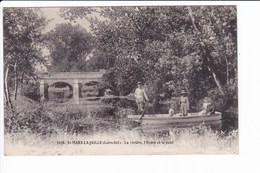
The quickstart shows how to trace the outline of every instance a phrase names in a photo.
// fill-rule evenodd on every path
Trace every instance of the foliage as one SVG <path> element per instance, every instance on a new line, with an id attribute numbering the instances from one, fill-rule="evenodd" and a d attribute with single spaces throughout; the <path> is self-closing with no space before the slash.
<path id="1" fill-rule="evenodd" d="M 19 63 L 19 70 L 23 71 L 28 70 L 29 74 L 33 64 L 37 62 L 42 60 L 41 54 L 41 50 L 38 45 L 42 38 L 42 31 L 47 24 L 47 20 L 39 14 L 39 9 L 31 8 L 5 8 L 4 11 L 4 59 L 5 64 L 10 64 Z M 23 68 L 26 66 L 28 68 Z"/>
<path id="2" fill-rule="evenodd" d="M 43 137 L 66 132 L 67 133 L 90 133 L 102 131 L 110 129 L 117 129 L 116 118 L 117 111 L 115 107 L 108 106 L 102 105 L 97 106 L 75 105 L 55 105 L 45 104 L 43 105 L 33 101 L 25 97 L 18 97 L 23 100 L 20 102 L 17 101 L 15 112 L 8 108 L 5 109 L 5 133 L 11 133 L 26 132 L 32 134 L 42 135 Z"/>
<path id="3" fill-rule="evenodd" d="M 5 98 L 8 106 L 12 106 L 11 105 L 10 93 L 13 92 L 16 99 L 18 84 L 23 84 L 23 79 L 27 79 L 38 78 L 35 76 L 36 68 L 36 64 L 40 64 L 44 63 L 44 59 L 42 55 L 41 40 L 42 42 L 42 32 L 44 28 L 48 22 L 40 13 L 39 9 L 35 8 L 4 8 L 3 13 L 4 50 L 4 64 L 5 86 Z"/>
<path id="4" fill-rule="evenodd" d="M 23 85 L 22 94 L 23 95 L 35 101 L 40 101 L 40 93 L 39 89 L 40 87 L 38 82 L 34 82 L 30 81 L 29 82 L 25 82 Z"/>
<path id="5" fill-rule="evenodd" d="M 155 106 L 175 98 L 171 101 L 178 107 L 177 101 L 182 89 L 187 90 L 191 105 L 196 106 L 198 102 L 206 96 L 210 96 L 213 100 L 217 110 L 223 112 L 226 117 L 234 117 L 233 122 L 237 123 L 238 106 L 237 81 L 237 43 L 236 8 L 232 6 L 178 6 L 140 7 L 95 7 L 63 8 L 60 13 L 64 18 L 72 20 L 79 18 L 85 18 L 91 22 L 91 34 L 81 27 L 68 24 L 60 24 L 46 35 L 44 42 L 50 51 L 51 62 L 50 71 L 90 71 L 104 68 L 109 71 L 103 78 L 105 82 L 103 87 L 113 89 L 116 95 L 128 95 L 134 92 L 137 81 L 143 81 L 151 102 Z M 42 31 L 48 22 L 35 8 L 4 8 L 4 59 L 5 83 L 5 99 L 8 100 L 9 88 L 13 91 L 17 90 L 18 82 L 23 85 L 23 78 L 36 78 L 35 73 L 36 64 L 44 62 L 40 44 L 43 40 Z M 51 107 L 44 105 L 38 105 L 34 108 L 29 107 L 20 110 L 19 106 L 14 110 L 6 109 L 5 124 L 7 132 L 16 132 L 27 129 L 31 133 L 51 134 L 63 130 L 68 132 L 79 131 L 90 131 L 98 127 L 93 124 L 101 124 L 100 126 L 108 127 L 111 119 L 114 120 L 121 115 L 113 106 L 122 107 L 128 109 L 127 105 L 133 104 L 120 100 L 105 100 L 104 103 L 111 101 L 112 107 L 88 108 L 78 108 Z M 25 95 L 30 97 L 30 85 L 24 85 Z M 101 15 L 99 19 L 90 16 L 97 13 Z M 37 91 L 35 85 L 31 90 L 34 96 Z M 86 129 L 81 129 L 83 123 Z"/>
<path id="6" fill-rule="evenodd" d="M 67 24 L 58 24 L 53 30 L 46 34 L 45 41 L 48 48 L 50 52 L 51 65 L 49 67 L 49 71 L 57 71 L 61 72 L 70 71 L 84 71 L 86 67 L 85 68 L 87 56 L 91 53 L 93 46 L 93 39 L 90 33 L 88 33 L 85 29 L 78 25 L 75 26 L 69 23 Z"/>
<path id="7" fill-rule="evenodd" d="M 197 101 L 207 96 L 209 91 L 214 90 L 220 99 L 227 99 L 226 90 L 232 90 L 232 93 L 236 93 L 236 88 L 232 88 L 230 84 L 237 76 L 237 50 L 236 8 L 233 6 L 181 6 L 144 7 L 140 6 L 138 7 L 106 7 L 98 8 L 102 20 L 92 20 L 91 14 L 97 13 L 97 8 L 89 8 L 83 9 L 71 8 L 61 11 L 62 15 L 73 20 L 79 17 L 88 19 L 91 23 L 93 34 L 96 40 L 96 46 L 91 59 L 92 66 L 106 68 L 111 71 L 106 79 L 109 86 L 113 87 L 120 95 L 126 95 L 133 92 L 137 81 L 141 80 L 146 84 L 149 89 L 151 100 L 168 100 L 172 97 L 179 97 L 181 89 L 187 89 L 191 104 L 195 105 Z M 227 103 L 227 107 L 222 107 L 221 110 L 225 110 L 232 105 Z M 164 94 L 164 98 L 159 96 Z"/>
<path id="8" fill-rule="evenodd" d="M 237 86 L 238 88 L 237 80 L 236 78 L 232 80 L 231 79 L 228 85 L 224 86 L 225 97 L 224 97 L 221 95 L 215 90 L 210 90 L 208 93 L 208 94 L 212 99 L 215 105 L 216 109 L 217 110 L 223 113 L 222 116 L 223 116 L 222 120 L 224 128 L 228 130 L 233 129 L 237 129 L 238 127 L 238 91 Z"/>

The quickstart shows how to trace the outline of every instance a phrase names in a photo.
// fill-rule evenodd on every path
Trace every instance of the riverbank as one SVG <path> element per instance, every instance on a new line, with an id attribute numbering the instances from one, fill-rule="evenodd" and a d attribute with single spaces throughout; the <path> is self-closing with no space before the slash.
<path id="1" fill-rule="evenodd" d="M 80 134 L 82 135 L 74 135 L 62 133 L 58 135 L 55 135 L 45 138 L 35 135 L 29 135 L 25 133 L 15 134 L 5 134 L 5 155 L 40 155 L 108 155 L 144 155 L 159 154 L 163 155 L 182 154 L 238 154 L 239 152 L 238 131 L 233 131 L 227 134 L 219 132 L 213 131 L 203 126 L 179 130 L 177 128 L 170 131 L 169 136 L 140 134 L 140 132 L 124 130 L 116 132 L 107 132 L 88 135 Z"/>

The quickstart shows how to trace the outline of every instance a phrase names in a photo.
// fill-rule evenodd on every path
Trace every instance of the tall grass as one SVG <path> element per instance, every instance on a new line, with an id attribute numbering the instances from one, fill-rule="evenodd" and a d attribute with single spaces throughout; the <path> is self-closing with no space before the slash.
<path id="1" fill-rule="evenodd" d="M 36 135 L 29 135 L 25 133 L 19 133 L 14 136 L 8 135 L 5 136 L 5 155 L 66 155 L 107 154 L 238 154 L 238 131 L 233 131 L 224 135 L 224 133 L 219 132 L 215 132 L 203 126 L 199 126 L 195 128 L 183 129 L 172 129 L 169 136 L 163 136 L 142 134 L 137 131 L 131 131 L 127 130 L 102 132 L 91 134 L 70 134 L 64 133 L 56 134 L 44 139 Z M 75 141 L 99 141 L 109 143 L 120 142 L 120 144 L 116 143 L 112 144 L 75 144 L 68 144 L 68 141 L 72 142 Z M 57 144 L 62 141 L 66 144 Z M 154 142 L 157 144 L 152 144 L 148 142 Z"/>

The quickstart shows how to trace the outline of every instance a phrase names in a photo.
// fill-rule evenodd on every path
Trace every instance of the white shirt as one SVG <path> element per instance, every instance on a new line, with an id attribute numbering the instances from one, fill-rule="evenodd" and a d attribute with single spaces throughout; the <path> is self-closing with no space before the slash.
<path id="1" fill-rule="evenodd" d="M 137 88 L 135 91 L 135 95 L 134 93 L 136 100 L 142 101 L 147 100 L 148 100 L 148 98 L 146 94 L 144 89 L 140 88 Z"/>
<path id="2" fill-rule="evenodd" d="M 206 102 L 202 104 L 204 105 L 202 106 L 204 110 L 207 110 L 211 104 L 210 102 Z"/>

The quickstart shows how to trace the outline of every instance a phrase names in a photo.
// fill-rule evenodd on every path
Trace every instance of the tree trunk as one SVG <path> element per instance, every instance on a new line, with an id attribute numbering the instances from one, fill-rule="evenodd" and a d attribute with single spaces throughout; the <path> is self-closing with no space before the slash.
<path id="1" fill-rule="evenodd" d="M 216 78 L 218 77 L 216 75 L 213 71 L 212 74 L 216 84 L 217 84 L 218 88 L 222 95 L 225 95 L 221 84 L 220 85 L 220 81 Z"/>
<path id="2" fill-rule="evenodd" d="M 228 56 L 224 56 L 226 64 L 226 83 L 228 86 L 229 82 L 229 63 L 227 57 Z"/>
<path id="3" fill-rule="evenodd" d="M 198 30 L 195 24 L 195 21 L 191 7 L 187 7 L 189 14 L 191 18 L 192 24 L 195 30 L 197 31 Z"/>
<path id="4" fill-rule="evenodd" d="M 227 55 L 227 50 L 226 52 L 227 48 L 227 47 L 225 43 L 223 41 L 225 56 L 224 54 L 224 58 L 226 63 L 226 83 L 228 86 L 229 82 L 229 63 Z"/>
<path id="5" fill-rule="evenodd" d="M 17 98 L 18 82 L 17 75 L 17 63 L 15 63 L 14 67 L 14 71 L 15 77 L 14 75 L 15 85 L 14 98 L 15 101 Z"/>
<path id="6" fill-rule="evenodd" d="M 12 109 L 13 109 L 12 102 L 11 101 L 9 89 L 8 83 L 8 79 L 9 67 L 9 63 L 6 68 L 5 75 L 4 83 L 5 95 L 7 106 Z"/>
<path id="7" fill-rule="evenodd" d="M 217 77 L 216 73 L 209 67 L 208 68 L 208 69 L 211 73 L 217 86 L 219 90 L 222 95 L 225 95 L 224 92 L 223 88 L 220 82 Z"/>
<path id="8" fill-rule="evenodd" d="M 8 104 L 8 100 L 6 90 L 6 86 L 4 84 L 4 102 L 7 106 Z"/>
<path id="9" fill-rule="evenodd" d="M 22 72 L 21 79 L 20 83 L 21 81 L 21 95 L 24 95 L 23 86 L 24 72 Z"/>

